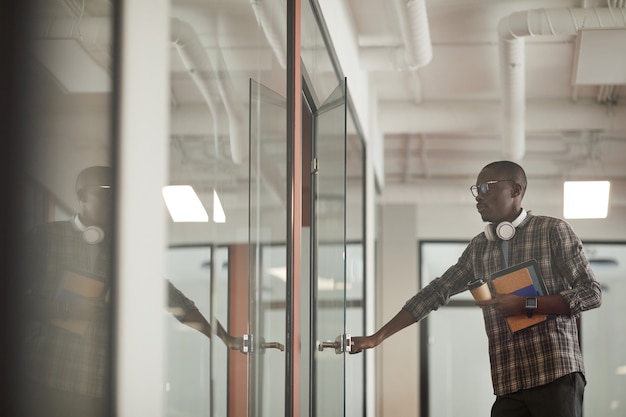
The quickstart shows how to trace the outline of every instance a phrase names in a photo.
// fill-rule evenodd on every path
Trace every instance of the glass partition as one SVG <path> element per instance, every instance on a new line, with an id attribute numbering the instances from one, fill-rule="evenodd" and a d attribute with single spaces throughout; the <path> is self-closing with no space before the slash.
<path id="1" fill-rule="evenodd" d="M 476 417 L 489 415 L 494 398 L 491 381 L 487 341 L 484 329 L 482 311 L 476 307 L 470 293 L 466 291 L 452 297 L 448 305 L 431 314 L 420 323 L 420 360 L 421 374 L 420 382 L 422 393 L 420 401 L 422 415 L 427 416 L 469 416 Z M 442 274 L 461 254 L 469 242 L 429 242 L 420 242 L 420 288 L 425 287 L 429 282 Z"/>
<path id="2" fill-rule="evenodd" d="M 316 186 L 313 196 L 314 217 L 311 224 L 312 298 L 311 311 L 315 327 L 312 332 L 311 391 L 311 415 L 338 415 L 361 416 L 364 412 L 364 360 L 364 355 L 348 358 L 328 348 L 320 352 L 316 344 L 323 342 L 332 344 L 348 330 L 360 333 L 364 332 L 364 183 L 364 146 L 354 120 L 348 115 L 347 88 L 343 87 L 343 100 L 338 85 L 344 83 L 339 71 L 316 1 L 302 1 L 301 53 L 304 81 L 307 91 L 307 100 L 315 120 L 315 137 L 318 154 L 313 155 Z"/>
<path id="3" fill-rule="evenodd" d="M 19 402 L 16 415 L 41 416 L 105 416 L 110 409 L 112 297 L 114 240 L 112 222 L 116 191 L 113 155 L 112 73 L 114 52 L 112 6 L 98 7 L 91 3 L 80 7 L 68 7 L 62 2 L 34 1 L 26 2 L 28 13 L 21 22 L 20 35 L 25 40 L 13 48 L 20 51 L 19 72 L 13 82 L 14 95 L 11 110 L 16 134 L 2 139 L 19 145 L 21 159 L 11 161 L 15 170 L 9 177 L 18 193 L 3 200 L 3 205 L 13 205 L 15 217 L 11 217 L 15 240 L 10 247 L 14 254 L 15 273 L 2 278 L 8 283 L 13 282 L 12 298 L 16 301 L 16 310 L 11 312 L 11 320 L 16 320 L 18 336 L 2 335 L 14 342 L 20 357 L 15 360 L 16 378 L 10 378 L 20 396 L 10 400 Z"/>
<path id="4" fill-rule="evenodd" d="M 250 221 L 250 232 L 249 245 L 251 252 L 249 310 L 248 320 L 253 341 L 253 350 L 249 364 L 250 415 L 265 416 L 285 415 L 285 396 L 287 392 L 285 385 L 286 301 L 287 260 L 286 242 L 287 196 L 286 179 L 287 163 L 286 102 L 283 96 L 251 80 L 250 89 Z"/>
<path id="5" fill-rule="evenodd" d="M 350 213 L 346 217 L 346 331 L 355 335 L 365 334 L 365 228 L 364 224 L 365 210 L 365 177 L 364 166 L 365 156 L 364 145 L 351 117 L 347 118 L 346 158 L 346 213 Z M 355 417 L 364 415 L 365 363 L 365 355 L 346 356 L 346 416 Z"/>
<path id="6" fill-rule="evenodd" d="M 623 320 L 626 314 L 626 246 L 625 242 L 584 242 L 585 252 L 602 289 L 602 304 L 600 308 L 585 312 L 581 315 L 580 324 L 581 347 L 584 358 L 588 384 L 585 391 L 584 416 L 626 415 L 626 350 L 626 337 Z"/>
<path id="7" fill-rule="evenodd" d="M 286 4 L 284 0 L 251 1 L 245 0 L 194 2 L 172 0 L 169 42 L 171 61 L 170 89 L 171 131 L 169 182 L 172 192 L 189 191 L 200 210 L 198 217 L 176 218 L 170 205 L 168 279 L 180 293 L 179 302 L 191 317 L 170 317 L 168 323 L 167 416 L 275 416 L 284 415 L 285 394 L 286 256 L 287 181 L 286 126 Z M 193 203 L 188 202 L 182 205 L 188 209 Z"/>
<path id="8" fill-rule="evenodd" d="M 315 355 L 312 381 L 315 385 L 313 407 L 315 416 L 333 415 L 338 416 L 345 415 L 345 357 L 346 283 L 346 220 L 345 211 L 346 191 L 345 182 L 346 122 L 345 85 L 339 85 L 320 108 L 316 115 L 313 154 L 314 162 L 312 220 L 312 276 L 314 280 L 312 311 L 315 335 L 319 350 Z"/>

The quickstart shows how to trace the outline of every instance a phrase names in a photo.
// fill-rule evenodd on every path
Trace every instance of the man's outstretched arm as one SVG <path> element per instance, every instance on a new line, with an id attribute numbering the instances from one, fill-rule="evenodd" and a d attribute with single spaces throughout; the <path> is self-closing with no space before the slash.
<path id="1" fill-rule="evenodd" d="M 412 314 L 406 310 L 403 309 L 397 314 L 374 334 L 370 336 L 352 337 L 351 342 L 350 354 L 359 353 L 364 350 L 376 347 L 386 339 L 392 335 L 416 322 L 416 321 Z"/>

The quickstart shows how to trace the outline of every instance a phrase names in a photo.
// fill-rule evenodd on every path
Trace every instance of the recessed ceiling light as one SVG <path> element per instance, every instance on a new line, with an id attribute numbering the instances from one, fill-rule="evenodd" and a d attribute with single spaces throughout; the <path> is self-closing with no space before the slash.
<path id="1" fill-rule="evenodd" d="M 201 202 L 198 196 L 190 185 L 177 185 L 163 187 L 162 194 L 171 217 L 174 222 L 208 222 L 208 215 Z"/>
<path id="2" fill-rule="evenodd" d="M 606 218 L 608 213 L 608 206 L 610 187 L 610 181 L 566 181 L 564 184 L 564 199 L 563 216 L 567 219 L 581 219 Z"/>

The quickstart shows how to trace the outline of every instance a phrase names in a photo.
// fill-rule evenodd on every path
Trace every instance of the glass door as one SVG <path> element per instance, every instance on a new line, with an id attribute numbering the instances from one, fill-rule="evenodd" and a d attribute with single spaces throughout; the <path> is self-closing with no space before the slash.
<path id="1" fill-rule="evenodd" d="M 341 83 L 330 95 L 314 115 L 314 128 L 312 170 L 312 183 L 311 272 L 312 280 L 311 297 L 312 331 L 311 340 L 317 341 L 313 353 L 311 376 L 313 386 L 311 404 L 313 416 L 345 416 L 345 355 L 347 340 L 345 333 L 346 287 L 345 259 L 346 189 L 346 122 L 345 83 Z"/>
<path id="2" fill-rule="evenodd" d="M 250 128 L 249 231 L 248 278 L 249 282 L 248 317 L 248 333 L 244 339 L 244 349 L 248 355 L 248 416 L 285 416 L 285 395 L 289 394 L 285 382 L 285 349 L 287 309 L 286 302 L 286 244 L 287 191 L 285 179 L 287 159 L 286 132 L 286 100 L 278 93 L 256 82 L 250 80 Z"/>

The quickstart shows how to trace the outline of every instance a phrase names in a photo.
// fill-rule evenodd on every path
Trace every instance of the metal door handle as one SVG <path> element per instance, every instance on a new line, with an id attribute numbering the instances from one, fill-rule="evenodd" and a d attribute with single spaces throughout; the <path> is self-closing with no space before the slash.
<path id="1" fill-rule="evenodd" d="M 260 347 L 263 352 L 266 349 L 277 349 L 281 351 L 281 352 L 285 350 L 284 345 L 278 342 L 263 342 L 265 343 L 261 343 Z"/>
<path id="2" fill-rule="evenodd" d="M 351 335 L 349 334 L 338 335 L 334 342 L 330 341 L 318 342 L 318 350 L 322 351 L 326 348 L 334 348 L 336 354 L 340 354 L 346 352 L 350 352 L 351 344 Z"/>
<path id="3" fill-rule="evenodd" d="M 320 342 L 318 345 L 318 349 L 319 351 L 323 351 L 326 348 L 333 348 L 337 351 L 340 347 L 340 342 L 334 341 L 336 342 L 332 342 L 329 341 L 325 342 Z"/>
<path id="4" fill-rule="evenodd" d="M 244 334 L 242 337 L 242 346 L 240 350 L 243 353 L 247 354 L 261 352 L 259 353 L 264 353 L 266 349 L 277 349 L 281 351 L 281 353 L 285 349 L 284 345 L 278 342 L 265 342 L 264 338 L 261 337 L 259 343 L 255 343 L 255 337 L 251 334 Z"/>

